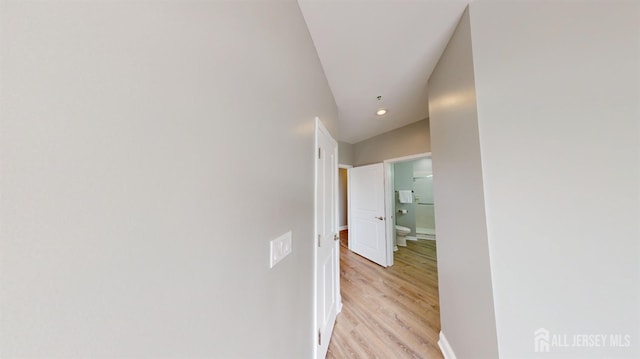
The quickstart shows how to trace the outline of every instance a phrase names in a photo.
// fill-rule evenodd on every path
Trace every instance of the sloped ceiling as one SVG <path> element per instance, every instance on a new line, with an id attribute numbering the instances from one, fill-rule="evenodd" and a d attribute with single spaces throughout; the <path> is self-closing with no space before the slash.
<path id="1" fill-rule="evenodd" d="M 426 84 L 429 77 L 469 1 L 457 0 L 298 0 L 299 4 L 315 45 L 339 110 L 339 140 L 349 143 L 355 143 L 428 117 Z M 380 118 L 375 112 L 382 107 L 388 109 L 388 113 Z M 383 96 L 379 102 L 376 96 Z"/>

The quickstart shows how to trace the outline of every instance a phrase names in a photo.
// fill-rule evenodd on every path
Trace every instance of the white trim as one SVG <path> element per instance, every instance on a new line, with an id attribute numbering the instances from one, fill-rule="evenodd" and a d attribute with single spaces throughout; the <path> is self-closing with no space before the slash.
<path id="1" fill-rule="evenodd" d="M 427 157 L 431 158 L 431 152 L 425 152 L 427 153 L 423 153 L 412 155 L 400 157 L 397 158 L 387 159 L 382 162 L 386 163 L 390 163 L 401 162 L 418 159 L 422 158 Z"/>
<path id="2" fill-rule="evenodd" d="M 445 359 L 457 359 L 455 354 L 444 334 L 441 330 L 439 336 L 438 345 Z"/>
<path id="3" fill-rule="evenodd" d="M 397 245 L 394 245 L 394 239 L 396 235 L 395 226 L 395 196 L 393 188 L 394 188 L 394 178 L 393 167 L 391 163 L 387 163 L 383 163 L 384 175 L 384 187 L 385 209 L 385 216 L 386 220 L 385 223 L 387 254 L 387 262 L 386 260 L 387 267 L 393 266 L 394 262 L 394 251 L 397 251 Z"/>
<path id="4" fill-rule="evenodd" d="M 351 180 L 352 177 L 350 173 L 351 169 L 350 167 L 349 169 L 347 169 L 348 173 L 347 180 L 347 189 L 348 187 L 347 196 L 347 223 L 353 223 L 351 212 L 352 198 L 351 199 L 352 194 L 351 187 L 352 189 Z M 348 241 L 347 246 L 350 251 L 352 250 L 352 241 Z"/>
<path id="5" fill-rule="evenodd" d="M 347 179 L 347 205 L 345 209 L 346 212 L 347 222 L 350 221 L 350 215 L 349 217 L 350 209 L 348 204 L 349 202 L 349 195 L 348 197 L 349 189 L 349 182 Z M 338 164 L 338 168 L 341 169 L 346 169 L 347 171 L 347 177 L 348 175 L 348 169 L 353 168 L 353 166 L 352 165 L 348 165 Z M 341 226 L 337 229 L 340 231 L 344 230 L 348 230 L 348 223 L 347 225 Z M 338 205 L 339 201 L 339 199 L 336 200 L 336 205 Z M 338 214 L 339 210 L 336 210 L 336 214 Z M 339 224 L 339 218 L 338 220 L 337 224 L 338 222 Z"/>
<path id="6" fill-rule="evenodd" d="M 334 211 L 335 219 L 334 226 L 339 227 L 340 222 L 338 205 L 339 201 L 339 174 L 340 164 L 338 163 L 339 159 L 339 144 L 331 135 L 329 131 L 325 127 L 325 130 L 334 144 L 335 144 L 335 149 L 334 153 L 335 163 L 339 168 L 335 171 L 334 182 L 335 191 L 334 198 Z M 341 292 L 340 269 L 340 240 L 334 242 L 334 247 L 335 257 L 337 261 L 336 264 L 336 281 L 335 285 L 336 305 L 336 321 L 334 321 L 333 326 L 334 327 L 339 313 L 341 313 L 343 306 Z M 334 230 L 339 239 L 339 228 L 333 228 Z M 331 334 L 330 339 L 333 333 L 333 327 Z M 322 125 L 321 121 L 318 122 Z"/>
<path id="7" fill-rule="evenodd" d="M 315 117 L 314 124 L 314 146 L 310 157 L 313 159 L 314 175 L 314 202 L 313 221 L 314 225 L 313 236 L 310 240 L 312 241 L 313 253 L 313 301 L 313 325 L 311 329 L 311 344 L 313 356 L 314 359 L 318 356 L 318 314 L 318 310 L 317 291 L 318 287 L 317 254 L 318 256 L 317 249 L 316 240 L 318 233 L 317 213 L 318 199 L 318 180 L 317 182 L 318 172 L 317 155 L 319 140 L 319 131 L 320 121 L 319 117 Z"/>

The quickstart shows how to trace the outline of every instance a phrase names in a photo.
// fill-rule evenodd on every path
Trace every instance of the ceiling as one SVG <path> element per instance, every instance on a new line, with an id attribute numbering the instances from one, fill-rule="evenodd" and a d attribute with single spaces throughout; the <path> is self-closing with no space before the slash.
<path id="1" fill-rule="evenodd" d="M 469 0 L 298 0 L 336 102 L 339 113 L 339 140 L 349 143 L 355 143 L 428 117 L 426 86 L 429 77 L 457 24 Z M 386 108 L 389 112 L 383 116 L 376 116 L 378 108 Z M 376 96 L 383 96 L 379 102 Z"/>

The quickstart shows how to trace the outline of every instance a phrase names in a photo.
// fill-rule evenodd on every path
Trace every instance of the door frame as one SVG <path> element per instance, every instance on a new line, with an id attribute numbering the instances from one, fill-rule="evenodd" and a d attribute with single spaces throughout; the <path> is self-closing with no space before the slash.
<path id="1" fill-rule="evenodd" d="M 343 230 L 348 230 L 350 219 L 349 214 L 350 216 L 349 204 L 347 203 L 345 210 L 346 211 L 347 221 L 346 229 L 341 226 L 338 227 L 338 233 Z M 348 174 L 348 170 L 354 166 L 350 165 L 347 165 L 338 163 L 338 174 L 339 176 L 339 169 L 343 169 L 347 170 L 347 176 Z M 348 202 L 349 184 L 347 179 L 347 201 Z M 339 214 L 339 207 L 337 210 L 338 216 Z M 338 206 L 340 204 L 336 203 L 337 207 Z M 339 224 L 339 217 L 338 219 L 338 226 Z"/>
<path id="2" fill-rule="evenodd" d="M 322 130 L 331 136 L 329 132 L 318 116 L 314 118 L 314 146 L 312 155 L 314 166 L 314 203 L 313 220 L 314 224 L 313 237 L 311 238 L 313 250 L 313 322 L 311 333 L 311 342 L 313 358 L 317 358 L 319 346 L 318 344 L 319 338 L 318 302 L 317 298 L 318 290 L 318 273 L 317 269 L 318 257 L 318 252 L 317 239 L 319 234 L 317 217 L 318 195 L 318 180 L 317 176 L 318 168 L 318 164 L 319 132 Z M 337 252 L 336 257 L 336 281 L 335 285 L 336 301 L 336 314 L 341 312 L 343 305 L 340 290 L 340 246 L 339 241 L 333 241 L 334 246 L 333 250 Z M 339 235 L 338 226 L 338 192 L 336 189 L 334 197 L 335 232 Z M 338 189 L 338 168 L 336 168 L 334 183 L 335 188 Z M 339 150 L 337 140 L 336 145 L 337 153 Z M 336 165 L 338 160 L 336 152 Z M 330 341 L 330 338 L 325 339 Z"/>
<path id="3" fill-rule="evenodd" d="M 432 158 L 431 152 L 418 154 L 383 160 L 385 184 L 384 182 L 385 195 L 385 217 L 389 219 L 386 223 L 386 230 L 387 262 L 388 266 L 392 266 L 394 263 L 394 253 L 393 239 L 395 236 L 395 215 L 394 211 L 395 205 L 394 182 L 393 169 L 393 164 L 403 162 L 425 158 Z"/>

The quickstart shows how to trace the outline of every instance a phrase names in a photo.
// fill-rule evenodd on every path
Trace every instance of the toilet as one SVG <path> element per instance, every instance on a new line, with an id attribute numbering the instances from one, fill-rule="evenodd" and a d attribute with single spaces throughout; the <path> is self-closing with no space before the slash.
<path id="1" fill-rule="evenodd" d="M 411 229 L 407 227 L 397 225 L 395 226 L 396 230 L 396 242 L 398 246 L 406 246 L 406 236 L 410 234 L 411 233 Z"/>

